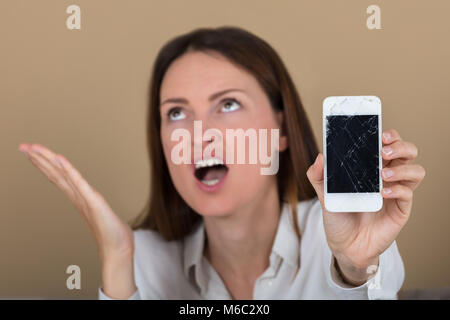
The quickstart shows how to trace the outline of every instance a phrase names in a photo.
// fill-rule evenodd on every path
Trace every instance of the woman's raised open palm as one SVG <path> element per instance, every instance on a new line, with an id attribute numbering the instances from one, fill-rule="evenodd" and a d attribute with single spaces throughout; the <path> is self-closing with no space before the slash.
<path id="1" fill-rule="evenodd" d="M 134 288 L 134 280 L 132 284 L 127 283 L 123 286 L 129 287 L 128 292 L 124 292 L 124 288 L 114 289 L 114 284 L 108 278 L 114 278 L 112 274 L 116 275 L 121 273 L 120 266 L 123 266 L 122 270 L 127 273 L 131 272 L 130 277 L 124 277 L 134 279 L 132 271 L 132 263 L 134 248 L 133 233 L 130 227 L 119 218 L 113 211 L 100 193 L 87 182 L 80 173 L 63 155 L 57 154 L 40 144 L 24 144 L 19 145 L 19 150 L 27 154 L 30 161 L 53 183 L 64 192 L 88 225 L 96 241 L 100 260 L 103 267 L 103 279 L 104 291 L 107 286 L 112 288 L 109 293 L 110 296 L 114 296 L 121 297 L 123 291 L 125 297 L 133 292 Z"/>

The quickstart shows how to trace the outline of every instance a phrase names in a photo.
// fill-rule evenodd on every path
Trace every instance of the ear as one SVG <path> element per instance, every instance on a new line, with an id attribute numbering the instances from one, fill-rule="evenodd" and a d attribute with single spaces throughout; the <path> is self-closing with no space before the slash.
<path id="1" fill-rule="evenodd" d="M 284 116 L 283 111 L 277 111 L 276 114 L 277 120 L 280 128 L 279 147 L 279 152 L 285 151 L 288 147 L 288 143 L 287 138 L 285 127 Z"/>

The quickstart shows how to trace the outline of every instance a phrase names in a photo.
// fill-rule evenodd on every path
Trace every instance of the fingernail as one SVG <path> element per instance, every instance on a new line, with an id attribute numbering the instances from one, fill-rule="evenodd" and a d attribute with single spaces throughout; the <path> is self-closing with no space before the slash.
<path id="1" fill-rule="evenodd" d="M 391 154 L 393 151 L 391 147 L 387 146 L 382 148 L 382 152 L 387 155 Z"/>
<path id="2" fill-rule="evenodd" d="M 389 170 L 383 170 L 383 174 L 385 178 L 388 178 L 393 176 L 394 174 L 394 172 L 393 171 L 388 169 Z"/>
<path id="3" fill-rule="evenodd" d="M 386 133 L 388 132 L 384 133 L 383 134 L 383 135 L 386 141 L 387 139 L 388 141 L 392 138 L 391 137 L 390 133 Z"/>
<path id="4" fill-rule="evenodd" d="M 392 192 L 393 191 L 389 188 L 384 188 L 383 191 L 385 194 L 391 194 Z"/>

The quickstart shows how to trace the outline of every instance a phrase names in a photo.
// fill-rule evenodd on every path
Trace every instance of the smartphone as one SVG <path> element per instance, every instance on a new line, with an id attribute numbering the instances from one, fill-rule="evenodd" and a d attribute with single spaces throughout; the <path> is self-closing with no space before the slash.
<path id="1" fill-rule="evenodd" d="M 334 212 L 375 212 L 381 209 L 383 202 L 381 193 L 382 185 L 381 171 L 382 167 L 381 149 L 382 145 L 381 135 L 382 131 L 381 110 L 381 100 L 376 96 L 331 96 L 323 99 L 323 143 L 324 165 L 324 204 L 327 211 Z"/>

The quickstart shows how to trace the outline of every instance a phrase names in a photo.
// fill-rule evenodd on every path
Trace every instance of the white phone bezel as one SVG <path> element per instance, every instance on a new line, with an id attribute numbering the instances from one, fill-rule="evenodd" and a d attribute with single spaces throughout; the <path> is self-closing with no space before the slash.
<path id="1" fill-rule="evenodd" d="M 323 144 L 324 166 L 324 204 L 327 211 L 334 212 L 375 212 L 380 210 L 383 204 L 383 199 L 381 194 L 382 186 L 382 178 L 381 174 L 382 164 L 381 150 L 382 144 L 382 136 L 381 101 L 378 96 L 329 96 L 323 100 Z M 378 152 L 379 156 L 379 192 L 367 193 L 327 193 L 327 165 L 326 142 L 326 117 L 330 115 L 366 115 L 374 114 L 378 115 L 378 129 L 379 148 Z"/>

